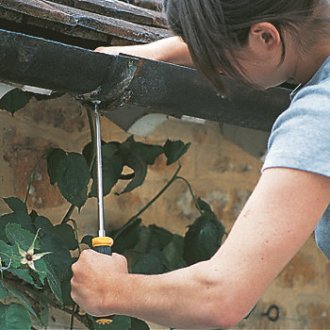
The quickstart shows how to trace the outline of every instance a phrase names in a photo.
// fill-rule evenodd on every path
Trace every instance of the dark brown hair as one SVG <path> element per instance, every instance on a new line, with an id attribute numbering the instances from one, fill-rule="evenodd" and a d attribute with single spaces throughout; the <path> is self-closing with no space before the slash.
<path id="1" fill-rule="evenodd" d="M 175 34 L 181 36 L 188 46 L 195 64 L 205 75 L 218 90 L 223 92 L 224 88 L 219 70 L 224 71 L 231 78 L 251 85 L 239 69 L 239 65 L 235 59 L 234 51 L 246 45 L 251 25 L 260 22 L 271 22 L 277 29 L 281 37 L 282 45 L 282 61 L 287 53 L 283 36 L 284 28 L 294 33 L 298 33 L 300 25 L 307 24 L 308 20 L 321 0 L 197 0 L 166 0 L 166 11 L 169 25 Z"/>

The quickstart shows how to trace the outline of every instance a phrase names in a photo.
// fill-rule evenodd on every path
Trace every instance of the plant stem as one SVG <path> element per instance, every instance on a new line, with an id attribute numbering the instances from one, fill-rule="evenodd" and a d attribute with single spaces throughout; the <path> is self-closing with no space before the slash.
<path id="1" fill-rule="evenodd" d="M 131 226 L 137 221 L 139 220 L 135 217 L 131 217 L 133 218 L 130 218 L 126 224 L 122 227 L 121 228 L 114 236 L 113 238 L 115 241 L 117 237 L 122 234 L 125 230 Z"/>
<path id="2" fill-rule="evenodd" d="M 138 217 L 156 201 L 171 185 L 176 179 L 178 174 L 181 169 L 181 165 L 179 163 L 179 165 L 173 176 L 171 178 L 161 190 L 156 194 L 154 198 L 153 198 L 141 209 L 134 215 L 130 218 L 126 224 L 117 232 L 114 238 L 115 239 L 124 231 L 134 223 Z"/>
<path id="3" fill-rule="evenodd" d="M 36 170 L 36 166 L 34 166 L 34 167 L 29 178 L 29 180 L 25 196 L 24 201 L 25 205 L 27 202 L 29 194 L 32 184 L 33 181 L 35 176 Z"/>
<path id="4" fill-rule="evenodd" d="M 68 222 L 69 221 L 72 214 L 76 206 L 72 204 L 71 205 L 63 218 L 61 222 L 61 224 L 64 224 Z"/>
<path id="5" fill-rule="evenodd" d="M 74 318 L 76 306 L 75 303 L 72 307 L 72 311 L 70 323 L 70 330 L 73 330 L 74 324 Z"/>
<path id="6" fill-rule="evenodd" d="M 78 242 L 78 229 L 76 221 L 73 219 L 69 219 L 68 222 L 70 221 L 71 223 L 72 221 L 73 229 L 76 241 Z M 79 244 L 78 243 L 78 247 L 79 257 L 81 253 L 81 249 Z"/>
<path id="7" fill-rule="evenodd" d="M 130 218 L 127 224 L 128 226 L 129 224 L 129 223 L 137 218 L 147 209 L 166 191 L 177 178 L 177 176 L 179 172 L 181 169 L 181 165 L 179 165 L 173 176 L 171 178 L 166 184 L 150 201 L 139 211 L 133 216 Z"/>
<path id="8" fill-rule="evenodd" d="M 200 208 L 198 204 L 197 199 L 192 189 L 191 185 L 184 177 L 178 176 L 177 175 L 176 179 L 181 180 L 185 182 L 189 190 L 194 202 L 195 207 L 197 208 L 201 215 L 202 215 L 202 210 Z"/>

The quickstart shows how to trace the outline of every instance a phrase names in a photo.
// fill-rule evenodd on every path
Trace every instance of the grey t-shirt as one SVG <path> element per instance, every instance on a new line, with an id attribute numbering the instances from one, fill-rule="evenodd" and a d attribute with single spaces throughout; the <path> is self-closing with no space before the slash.
<path id="1" fill-rule="evenodd" d="M 298 169 L 315 173 L 330 177 L 330 58 L 329 56 L 308 83 L 292 92 L 291 99 L 291 103 L 288 109 L 279 116 L 274 124 L 268 143 L 268 152 L 262 170 L 274 167 L 282 167 Z M 330 259 L 330 204 L 329 206 L 315 229 L 316 242 L 325 255 Z"/>

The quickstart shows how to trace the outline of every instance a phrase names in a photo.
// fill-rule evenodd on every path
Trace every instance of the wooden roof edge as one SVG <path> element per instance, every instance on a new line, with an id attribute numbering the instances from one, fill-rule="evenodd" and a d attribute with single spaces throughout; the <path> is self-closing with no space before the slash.
<path id="1" fill-rule="evenodd" d="M 111 56 L 97 53 L 84 49 L 8 31 L 0 30 L 0 41 L 2 48 L 0 55 L 0 81 L 23 84 L 72 94 L 80 98 L 81 102 L 88 102 L 96 98 L 102 101 L 102 107 L 104 111 L 115 111 L 125 116 L 130 116 L 129 112 L 133 109 L 140 109 L 144 113 L 164 113 L 179 118 L 184 115 L 232 124 L 240 126 L 269 131 L 276 117 L 288 106 L 290 89 L 284 88 L 275 88 L 265 92 L 255 91 L 226 79 L 226 84 L 230 93 L 230 98 L 223 98 L 194 70 L 162 62 L 157 62 L 126 56 Z"/>
<path id="2" fill-rule="evenodd" d="M 41 18 L 48 18 L 56 17 L 56 13 L 60 12 L 63 16 L 67 11 L 71 12 L 75 9 L 84 11 L 86 16 L 89 14 L 97 14 L 105 18 L 115 18 L 132 23 L 161 28 L 167 28 L 167 24 L 165 16 L 160 12 L 145 9 L 117 0 L 65 0 L 31 0 L 27 1 L 23 0 L 11 0 L 10 2 L 4 1 L 0 3 L 0 8 L 18 12 L 33 16 L 38 16 Z"/>
<path id="3" fill-rule="evenodd" d="M 35 26 L 44 31 L 48 30 L 70 36 L 81 38 L 92 39 L 96 37 L 97 41 L 111 40 L 112 37 L 123 39 L 131 43 L 145 43 L 160 39 L 169 35 L 169 30 L 140 24 L 113 17 L 108 17 L 88 11 L 67 6 L 56 3 L 51 3 L 48 1 L 39 7 L 39 1 L 35 0 L 28 2 L 20 0 L 15 0 L 9 4 L 5 2 L 0 4 L 0 17 L 4 23 L 9 22 L 16 25 L 16 32 L 21 25 L 21 31 L 24 32 L 28 28 Z M 3 28 L 7 25 L 3 23 Z"/>
<path id="4" fill-rule="evenodd" d="M 139 6 L 128 3 L 126 1 L 110 0 L 48 0 L 51 2 L 68 6 L 74 8 L 85 10 L 94 13 L 109 17 L 113 17 L 118 18 L 129 21 L 133 23 L 152 26 L 162 28 L 167 28 L 167 23 L 165 15 L 161 11 L 157 11 L 139 7 Z"/>

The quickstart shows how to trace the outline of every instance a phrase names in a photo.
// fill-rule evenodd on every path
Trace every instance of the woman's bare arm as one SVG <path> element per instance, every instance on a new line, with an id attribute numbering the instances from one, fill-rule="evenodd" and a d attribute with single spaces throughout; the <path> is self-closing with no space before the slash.
<path id="1" fill-rule="evenodd" d="M 118 46 L 102 47 L 98 47 L 95 51 L 106 54 L 117 55 L 121 53 L 133 56 L 145 58 L 158 61 L 162 61 L 169 62 L 175 64 L 193 67 L 193 63 L 187 46 L 181 38 L 177 36 L 174 36 L 156 41 L 148 44 L 140 45 Z"/>
<path id="2" fill-rule="evenodd" d="M 90 250 L 83 252 L 79 260 L 73 267 L 72 294 L 75 301 L 87 311 L 98 316 L 112 313 L 129 315 L 173 327 L 186 329 L 227 328 L 236 324 L 248 313 L 278 274 L 306 242 L 330 201 L 330 178 L 306 172 L 282 168 L 267 169 L 261 177 L 257 186 L 242 211 L 224 244 L 212 259 L 183 269 L 160 275 L 144 275 L 128 274 L 125 259 L 117 254 L 112 257 L 100 255 Z"/>

